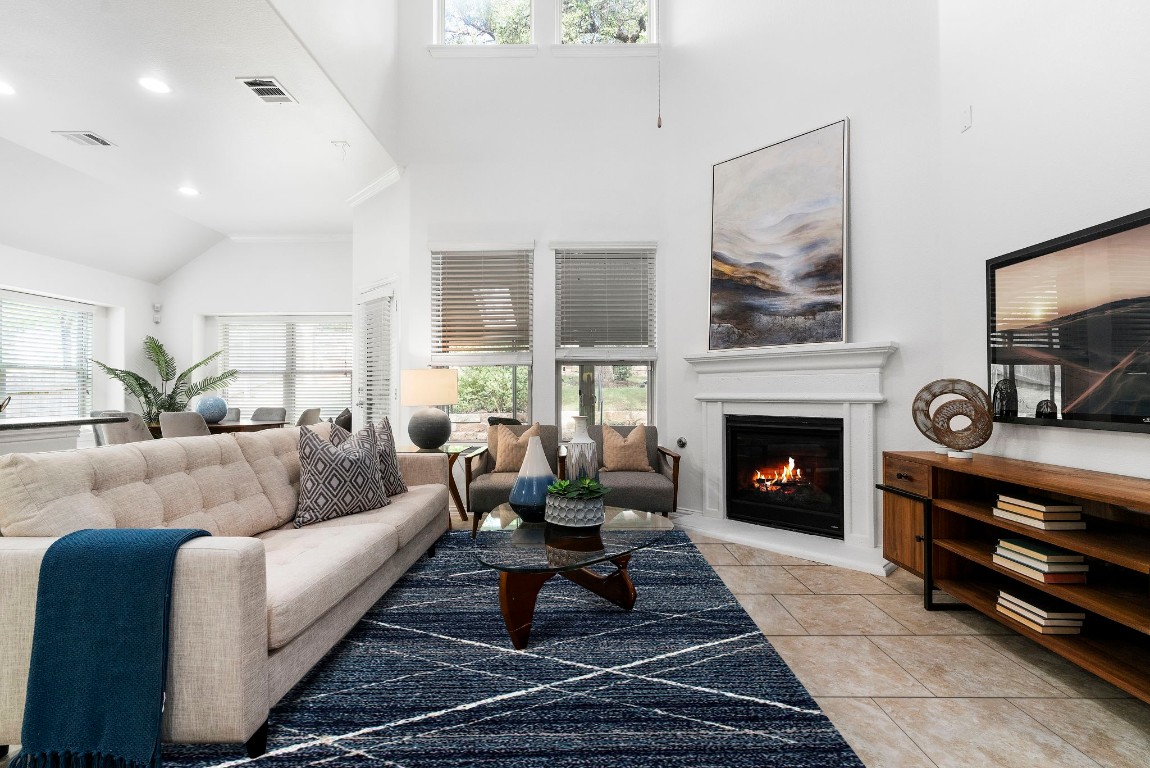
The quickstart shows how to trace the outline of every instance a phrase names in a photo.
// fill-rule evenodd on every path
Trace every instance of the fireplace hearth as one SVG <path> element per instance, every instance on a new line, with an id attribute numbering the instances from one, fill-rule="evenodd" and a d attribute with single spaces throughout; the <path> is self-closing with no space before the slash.
<path id="1" fill-rule="evenodd" d="M 726 516 L 731 519 L 838 539 L 844 539 L 843 419 L 821 418 L 726 415 Z"/>

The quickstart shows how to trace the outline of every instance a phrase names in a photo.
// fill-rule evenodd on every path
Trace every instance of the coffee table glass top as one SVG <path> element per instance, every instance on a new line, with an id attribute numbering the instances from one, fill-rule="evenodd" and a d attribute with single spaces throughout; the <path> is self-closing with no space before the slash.
<path id="1" fill-rule="evenodd" d="M 536 572 L 559 572 L 577 569 L 613 559 L 656 543 L 675 527 L 670 520 L 657 514 L 608 506 L 605 510 L 605 522 L 600 528 L 582 529 L 556 526 L 542 522 L 528 523 L 521 520 L 506 503 L 490 512 L 479 529 L 475 542 L 475 552 L 482 565 L 501 571 Z"/>

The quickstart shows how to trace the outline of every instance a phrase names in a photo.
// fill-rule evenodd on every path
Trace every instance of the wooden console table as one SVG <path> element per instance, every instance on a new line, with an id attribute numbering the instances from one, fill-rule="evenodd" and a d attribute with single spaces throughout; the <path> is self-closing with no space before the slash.
<path id="1" fill-rule="evenodd" d="M 1144 701 L 1150 702 L 1150 480 L 979 454 L 966 461 L 930 452 L 884 452 L 883 461 L 884 557 L 924 578 L 924 605 L 929 610 L 947 607 L 933 602 L 934 589 L 941 590 Z M 994 564 L 991 556 L 999 537 L 1024 537 L 1085 555 L 1090 567 L 1087 584 L 1045 584 Z M 1081 635 L 1045 635 L 1031 630 L 995 611 L 998 589 L 1020 583 L 1082 608 L 1087 616 Z M 999 493 L 1052 499 L 1082 505 L 1087 530 L 1043 530 L 993 516 L 992 511 Z"/>

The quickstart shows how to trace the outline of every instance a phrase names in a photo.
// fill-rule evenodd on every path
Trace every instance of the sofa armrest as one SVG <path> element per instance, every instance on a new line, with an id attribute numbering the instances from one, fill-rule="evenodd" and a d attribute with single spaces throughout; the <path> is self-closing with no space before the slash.
<path id="1" fill-rule="evenodd" d="M 271 704 L 268 695 L 265 557 L 262 542 L 254 538 L 206 537 L 187 542 L 175 558 L 166 702 L 161 738 L 176 742 L 245 742 L 265 720 Z M 0 622 L 0 744 L 19 743 L 34 626 L 36 597 L 41 560 L 54 538 L 0 538 L 0 605 L 4 605 L 4 620 Z"/>
<path id="2" fill-rule="evenodd" d="M 431 484 L 449 485 L 449 459 L 445 453 L 427 452 L 429 453 L 398 453 L 398 465 L 405 484 L 409 486 Z"/>
<path id="3" fill-rule="evenodd" d="M 678 480 L 681 455 L 677 452 L 671 450 L 661 446 L 657 447 L 660 459 L 658 470 L 672 481 L 673 485 L 673 496 L 672 511 L 677 511 Z"/>

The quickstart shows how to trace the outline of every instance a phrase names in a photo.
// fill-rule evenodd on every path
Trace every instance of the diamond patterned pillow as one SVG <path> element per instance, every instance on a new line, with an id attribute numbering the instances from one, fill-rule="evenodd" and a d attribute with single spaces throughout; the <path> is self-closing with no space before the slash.
<path id="1" fill-rule="evenodd" d="M 400 472 L 392 427 L 388 417 L 384 417 L 376 427 L 377 444 L 380 470 L 386 494 L 390 497 L 408 492 L 408 488 L 405 483 Z M 335 445 L 339 445 L 349 438 L 350 434 L 345 430 L 333 424 L 329 439 Z"/>
<path id="2" fill-rule="evenodd" d="M 294 524 L 296 528 L 334 518 L 383 507 L 390 503 L 384 489 L 379 469 L 376 430 L 369 426 L 343 439 L 339 446 L 329 442 L 305 426 L 300 429 L 300 481 L 298 506 Z"/>

